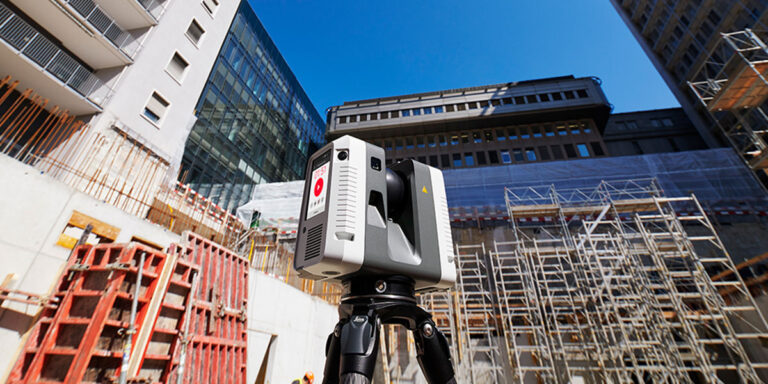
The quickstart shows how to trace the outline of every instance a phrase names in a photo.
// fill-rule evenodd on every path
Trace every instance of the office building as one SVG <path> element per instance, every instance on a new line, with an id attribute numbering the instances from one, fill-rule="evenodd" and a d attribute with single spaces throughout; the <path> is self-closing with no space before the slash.
<path id="1" fill-rule="evenodd" d="M 1 0 L 0 6 L 0 79 L 4 79 L 1 90 L 4 96 L 0 111 L 0 139 L 2 151 L 102 200 L 140 216 L 145 215 L 161 185 L 175 180 L 188 134 L 195 120 L 194 108 L 239 4 L 238 0 L 214 0 L 184 1 L 180 0 L 58 1 Z"/>
<path id="2" fill-rule="evenodd" d="M 443 169 L 486 166 L 592 157 L 601 157 L 607 155 L 601 136 L 610 112 L 610 106 L 601 89 L 599 79 L 566 76 L 553 78 L 474 87 L 347 102 L 330 108 L 327 117 L 327 134 L 329 141 L 346 133 L 385 147 L 388 164 L 408 157 Z"/>
<path id="3" fill-rule="evenodd" d="M 733 146 L 751 168 L 757 170 L 768 167 L 768 155 L 764 133 L 767 122 L 764 116 L 764 103 L 768 85 L 753 65 L 765 56 L 765 38 L 762 34 L 768 24 L 768 3 L 756 0 L 720 0 L 716 1 L 684 0 L 645 1 L 633 0 L 610 0 L 614 6 L 708 145 L 713 147 L 725 142 Z"/>
<path id="4" fill-rule="evenodd" d="M 248 3 L 242 1 L 196 106 L 197 121 L 193 127 L 185 148 L 180 179 L 230 212 L 247 202 L 255 184 L 303 179 L 308 156 L 324 143 L 322 119 Z"/>
<path id="5" fill-rule="evenodd" d="M 705 149 L 709 148 L 701 137 L 699 133 L 681 108 L 671 108 L 667 109 L 652 110 L 612 114 L 608 121 L 602 137 L 607 150 L 611 156 L 623 156 L 686 151 Z"/>

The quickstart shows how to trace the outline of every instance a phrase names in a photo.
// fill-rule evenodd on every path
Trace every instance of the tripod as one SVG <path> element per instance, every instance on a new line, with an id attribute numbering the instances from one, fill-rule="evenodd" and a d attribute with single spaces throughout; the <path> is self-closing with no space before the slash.
<path id="1" fill-rule="evenodd" d="M 347 293 L 342 299 L 339 309 L 340 320 L 328 338 L 326 346 L 326 359 L 323 384 L 368 384 L 373 376 L 379 345 L 379 324 L 401 324 L 413 332 L 419 364 L 429 384 L 455 384 L 454 372 L 446 338 L 437 328 L 430 314 L 416 304 L 413 279 L 401 276 L 389 276 L 381 278 L 353 278 L 344 282 Z"/>

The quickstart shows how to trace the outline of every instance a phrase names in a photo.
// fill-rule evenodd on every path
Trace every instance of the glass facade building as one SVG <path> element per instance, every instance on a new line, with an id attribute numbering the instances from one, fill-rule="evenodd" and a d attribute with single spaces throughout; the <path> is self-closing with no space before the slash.
<path id="1" fill-rule="evenodd" d="M 254 185 L 264 182 L 276 182 L 303 179 L 307 157 L 324 144 L 324 122 L 246 0 L 242 1 L 196 107 L 197 120 L 190 133 L 181 164 L 180 180 L 225 209 L 233 210 L 249 200 Z"/>

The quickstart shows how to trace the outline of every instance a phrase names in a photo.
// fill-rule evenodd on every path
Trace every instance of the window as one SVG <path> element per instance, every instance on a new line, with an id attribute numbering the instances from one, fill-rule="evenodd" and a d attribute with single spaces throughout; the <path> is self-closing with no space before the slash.
<path id="1" fill-rule="evenodd" d="M 530 135 L 528 127 L 523 127 L 519 128 L 521 134 L 520 135 L 521 138 L 524 139 L 529 139 L 530 137 Z"/>
<path id="2" fill-rule="evenodd" d="M 499 162 L 498 153 L 495 151 L 490 151 L 488 152 L 489 160 L 490 164 L 498 164 Z"/>
<path id="3" fill-rule="evenodd" d="M 446 168 L 450 168 L 450 159 L 449 155 L 445 154 L 442 154 L 441 157 L 441 161 L 442 167 Z"/>
<path id="4" fill-rule="evenodd" d="M 469 109 L 477 109 L 477 102 L 470 102 L 468 103 L 467 104 Z"/>
<path id="5" fill-rule="evenodd" d="M 593 152 L 595 156 L 604 156 L 605 154 L 599 142 L 591 142 L 590 144 L 592 148 L 592 152 Z"/>
<path id="6" fill-rule="evenodd" d="M 590 157 L 590 154 L 586 144 L 581 143 L 576 145 L 580 157 Z"/>
<path id="7" fill-rule="evenodd" d="M 546 146 L 540 146 L 539 145 L 538 150 L 541 160 L 546 161 L 546 160 L 550 160 L 550 157 L 548 149 Z"/>
<path id="8" fill-rule="evenodd" d="M 574 91 L 566 91 L 564 92 L 566 99 L 568 99 L 569 100 L 577 98 Z"/>
<path id="9" fill-rule="evenodd" d="M 427 145 L 430 147 L 436 147 L 436 142 L 434 136 L 428 136 L 427 139 Z"/>
<path id="10" fill-rule="evenodd" d="M 427 107 L 423 108 L 423 110 L 425 115 L 428 114 L 432 114 L 432 107 Z"/>
<path id="11" fill-rule="evenodd" d="M 570 123 L 569 125 L 569 129 L 571 133 L 571 134 L 576 135 L 580 134 L 580 130 L 578 125 L 574 123 Z"/>
<path id="12" fill-rule="evenodd" d="M 452 136 L 451 137 L 451 145 L 458 145 L 459 141 L 459 139 L 458 135 L 454 135 Z"/>
<path id="13" fill-rule="evenodd" d="M 533 148 L 526 148 L 525 152 L 527 160 L 530 161 L 536 161 L 537 159 L 536 154 Z"/>
<path id="14" fill-rule="evenodd" d="M 170 104 L 161 96 L 157 92 L 153 92 L 143 111 L 143 115 L 147 118 L 154 123 L 159 123 L 162 119 L 168 109 Z"/>
<path id="15" fill-rule="evenodd" d="M 517 128 L 509 128 L 508 133 L 509 131 L 509 139 L 512 140 L 517 140 L 518 138 Z"/>
<path id="16" fill-rule="evenodd" d="M 501 158 L 503 163 L 506 164 L 511 164 L 512 162 L 511 157 L 508 150 L 501 150 Z"/>
<path id="17" fill-rule="evenodd" d="M 402 117 L 406 117 L 410 116 L 410 110 L 403 110 L 401 111 Z"/>
<path id="18" fill-rule="evenodd" d="M 574 146 L 571 144 L 565 144 L 564 146 L 565 152 L 568 158 L 574 158 L 577 156 L 576 153 Z"/>
<path id="19" fill-rule="evenodd" d="M 485 165 L 487 164 L 486 159 L 485 152 L 476 152 L 477 159 L 478 165 Z"/>
<path id="20" fill-rule="evenodd" d="M 565 126 L 564 125 L 561 125 L 557 126 L 557 131 L 559 136 L 565 136 L 568 134 Z"/>
<path id="21" fill-rule="evenodd" d="M 399 111 L 395 110 L 396 111 L 391 111 L 390 114 L 390 118 L 398 118 L 399 116 Z"/>
<path id="22" fill-rule="evenodd" d="M 480 101 L 479 104 L 480 108 L 487 108 L 489 105 L 488 101 Z"/>
<path id="23" fill-rule="evenodd" d="M 416 146 L 419 148 L 425 148 L 424 138 L 420 136 L 418 137 L 416 137 Z"/>
<path id="24" fill-rule="evenodd" d="M 559 92 L 554 92 L 556 93 L 551 93 L 552 100 L 554 101 L 558 101 L 563 99 L 562 94 Z"/>
<path id="25" fill-rule="evenodd" d="M 425 156 L 419 156 L 417 160 L 419 162 L 426 165 L 427 161 Z"/>
<path id="26" fill-rule="evenodd" d="M 502 141 L 506 140 L 506 133 L 501 129 L 497 129 L 496 132 L 496 137 L 497 141 Z"/>
<path id="27" fill-rule="evenodd" d="M 339 124 L 345 124 L 347 121 L 347 117 L 345 116 L 340 116 L 339 119 Z"/>
<path id="28" fill-rule="evenodd" d="M 443 113 L 443 106 L 435 106 L 434 108 L 434 112 L 437 113 Z"/>
<path id="29" fill-rule="evenodd" d="M 486 131 L 488 130 L 484 131 L 484 135 L 486 143 L 487 142 L 493 142 L 493 135 L 491 131 Z"/>
<path id="30" fill-rule="evenodd" d="M 660 127 L 661 127 L 661 121 L 658 119 L 651 119 L 650 122 L 652 126 L 657 128 Z"/>
<path id="31" fill-rule="evenodd" d="M 491 105 L 494 106 L 500 106 L 501 104 L 501 100 L 499 99 L 492 99 L 491 101 Z"/>
<path id="32" fill-rule="evenodd" d="M 388 119 L 389 117 L 389 112 L 381 112 L 380 115 L 380 119 L 385 120 L 383 119 Z"/>
<path id="33" fill-rule="evenodd" d="M 502 98 L 503 103 L 506 105 L 514 104 L 513 99 L 510 97 L 504 97 L 506 98 Z"/>
<path id="34" fill-rule="evenodd" d="M 349 116 L 349 122 L 352 123 L 356 122 L 357 121 L 357 117 L 356 115 L 353 115 Z"/>
<path id="35" fill-rule="evenodd" d="M 468 133 L 461 133 L 461 141 L 464 145 L 465 144 L 469 143 Z"/>
<path id="36" fill-rule="evenodd" d="M 580 89 L 576 91 L 578 97 L 581 98 L 587 98 L 588 96 L 588 94 L 586 90 L 584 89 Z"/>
<path id="37" fill-rule="evenodd" d="M 664 118 L 663 120 L 662 118 L 662 124 L 666 127 L 670 127 L 674 126 L 674 124 L 672 120 L 668 118 Z"/>
<path id="38" fill-rule="evenodd" d="M 525 104 L 525 100 L 524 96 L 517 96 L 513 98 L 515 99 L 514 100 L 515 104 Z"/>
<path id="39" fill-rule="evenodd" d="M 550 101 L 549 95 L 545 93 L 544 94 L 540 94 L 538 95 L 541 102 L 546 102 Z"/>
<path id="40" fill-rule="evenodd" d="M 470 167 L 475 165 L 473 153 L 466 153 L 464 154 L 465 162 L 466 166 Z"/>
<path id="41" fill-rule="evenodd" d="M 412 109 L 413 115 L 416 116 L 421 114 L 421 109 L 419 108 L 414 108 L 416 109 Z"/>
<path id="42" fill-rule="evenodd" d="M 367 121 L 368 115 L 369 114 L 361 114 L 363 115 L 359 115 L 359 119 L 362 123 L 362 121 Z"/>
<path id="43" fill-rule="evenodd" d="M 211 14 L 215 13 L 216 10 L 219 4 L 219 0 L 203 0 L 202 3 L 205 9 Z"/>
<path id="44" fill-rule="evenodd" d="M 482 143 L 483 140 L 480 132 L 473 132 L 472 134 L 474 143 Z"/>
<path id="45" fill-rule="evenodd" d="M 440 146 L 447 146 L 447 144 L 446 137 L 443 135 L 439 135 L 439 140 Z"/>
<path id="46" fill-rule="evenodd" d="M 402 139 L 395 139 L 395 149 L 398 150 L 402 150 L 403 148 L 403 143 Z"/>
<path id="47" fill-rule="evenodd" d="M 198 20 L 193 19 L 188 28 L 186 32 L 186 36 L 195 44 L 199 44 L 205 32 L 201 25 L 196 21 Z"/>
<path id="48" fill-rule="evenodd" d="M 546 125 L 545 128 L 545 135 L 548 137 L 554 137 L 555 135 L 553 128 L 551 125 Z"/>
<path id="49" fill-rule="evenodd" d="M 523 154 L 521 149 L 513 149 L 513 156 L 515 161 L 518 162 L 522 162 L 524 159 Z"/>
<path id="50" fill-rule="evenodd" d="M 531 127 L 531 130 L 534 138 L 540 138 L 542 137 L 541 128 L 537 126 L 533 126 L 535 127 Z"/>
<path id="51" fill-rule="evenodd" d="M 189 66 L 189 64 L 177 51 L 173 56 L 171 60 L 166 69 L 169 74 L 175 79 L 180 82 L 182 81 L 187 70 Z"/>
<path id="52" fill-rule="evenodd" d="M 536 95 L 527 95 L 526 98 L 527 103 L 537 103 L 538 101 Z"/>
<path id="53" fill-rule="evenodd" d="M 551 145 L 550 148 L 552 152 L 554 159 L 564 159 L 564 156 L 561 147 L 558 145 Z"/>
<path id="54" fill-rule="evenodd" d="M 447 105 L 446 107 L 446 111 L 449 112 L 453 112 L 455 109 L 455 107 L 452 103 L 451 105 Z"/>
<path id="55" fill-rule="evenodd" d="M 371 113 L 370 116 L 370 120 L 377 120 L 378 118 L 378 113 Z"/>
<path id="56" fill-rule="evenodd" d="M 388 151 L 393 149 L 392 142 L 388 140 L 386 141 L 384 141 L 384 145 L 385 149 L 386 150 Z"/>
<path id="57" fill-rule="evenodd" d="M 459 104 L 456 104 L 455 106 L 457 111 L 461 111 L 466 110 L 466 105 L 463 103 Z"/>
<path id="58" fill-rule="evenodd" d="M 409 137 L 405 139 L 405 148 L 408 149 L 413 149 L 414 147 L 414 143 L 413 138 Z"/>
<path id="59" fill-rule="evenodd" d="M 429 158 L 429 165 L 435 167 L 439 167 L 439 165 L 437 155 L 430 155 Z"/>
<path id="60" fill-rule="evenodd" d="M 638 128 L 636 121 L 632 120 L 628 121 L 625 122 L 627 123 L 625 123 L 628 129 L 633 130 Z"/>
<path id="61" fill-rule="evenodd" d="M 581 128 L 583 132 L 587 134 L 591 133 L 591 129 L 589 124 L 585 122 L 581 122 L 580 125 Z"/>
<path id="62" fill-rule="evenodd" d="M 456 168 L 462 167 L 462 163 L 461 154 L 456 153 L 452 155 L 453 161 L 453 167 Z"/>

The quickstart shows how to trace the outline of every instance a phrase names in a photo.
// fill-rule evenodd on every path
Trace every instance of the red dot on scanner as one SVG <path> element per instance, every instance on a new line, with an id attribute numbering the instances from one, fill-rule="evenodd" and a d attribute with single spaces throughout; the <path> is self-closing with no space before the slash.
<path id="1" fill-rule="evenodd" d="M 317 180 L 314 187 L 314 194 L 316 197 L 319 196 L 322 191 L 323 187 L 323 179 L 321 178 Z"/>

